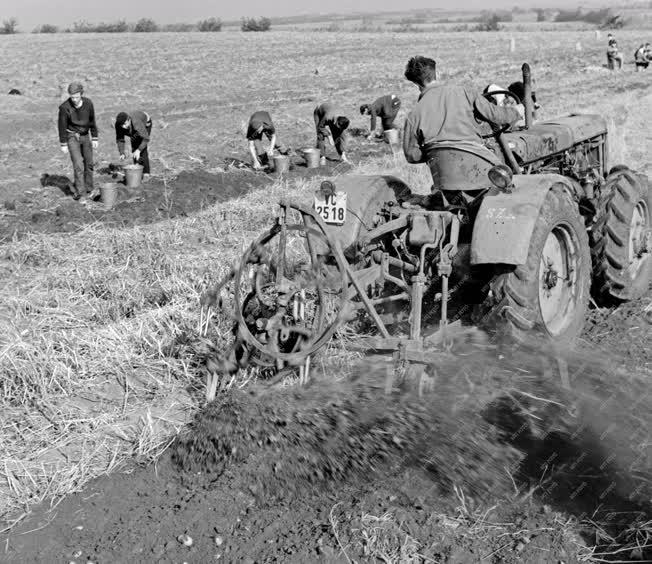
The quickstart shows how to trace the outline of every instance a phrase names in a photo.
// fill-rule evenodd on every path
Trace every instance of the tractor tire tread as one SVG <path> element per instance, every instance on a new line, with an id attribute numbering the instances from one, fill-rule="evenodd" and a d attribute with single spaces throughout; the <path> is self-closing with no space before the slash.
<path id="1" fill-rule="evenodd" d="M 643 265 L 635 277 L 630 276 L 627 271 L 629 263 L 629 232 L 631 218 L 636 205 L 643 199 L 647 202 L 648 226 L 650 225 L 652 204 L 652 191 L 645 175 L 636 173 L 621 165 L 612 169 L 603 186 L 597 208 L 597 216 L 590 233 L 591 252 L 593 269 L 593 296 L 599 306 L 612 306 L 639 297 L 647 288 L 647 281 L 652 273 L 652 258 L 648 258 L 647 263 Z"/>
<path id="2" fill-rule="evenodd" d="M 530 248 L 525 264 L 497 273 L 490 284 L 490 295 L 483 305 L 481 323 L 502 336 L 521 341 L 530 331 L 545 332 L 538 304 L 538 290 L 540 255 L 542 247 L 554 221 L 563 218 L 566 223 L 571 223 L 578 238 L 585 272 L 580 281 L 582 297 L 577 317 L 569 324 L 568 330 L 561 339 L 573 338 L 580 332 L 584 322 L 584 313 L 588 303 L 590 279 L 590 257 L 588 236 L 576 205 L 571 196 L 563 185 L 553 185 L 550 190 L 539 213 L 539 218 L 531 237 Z"/>

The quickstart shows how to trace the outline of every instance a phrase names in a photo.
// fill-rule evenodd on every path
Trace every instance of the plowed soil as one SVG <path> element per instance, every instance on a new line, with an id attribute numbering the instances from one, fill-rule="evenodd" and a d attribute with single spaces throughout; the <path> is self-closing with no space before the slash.
<path id="1" fill-rule="evenodd" d="M 1 539 L 0 560 L 7 562 L 376 562 L 571 562 L 594 545 L 604 551 L 618 548 L 585 522 L 589 520 L 620 542 L 631 542 L 631 528 L 651 519 L 649 451 L 638 442 L 650 429 L 645 395 L 650 365 L 649 341 L 652 330 L 649 297 L 619 308 L 593 311 L 579 352 L 564 353 L 573 384 L 572 393 L 559 385 L 555 370 L 547 374 L 537 357 L 550 358 L 545 351 L 468 346 L 465 356 L 443 356 L 435 391 L 419 396 L 407 389 L 389 396 L 384 393 L 384 371 L 374 364 L 364 364 L 352 379 L 335 385 L 316 374 L 314 383 L 306 389 L 259 389 L 225 394 L 208 406 L 156 465 L 95 480 L 88 488 L 53 507 L 38 507 Z M 649 552 L 627 550 L 638 560 L 652 557 Z"/>
<path id="2" fill-rule="evenodd" d="M 30 187 L 18 195 L 14 192 L 0 190 L 0 242 L 20 238 L 29 233 L 73 232 L 89 224 L 98 222 L 117 227 L 140 225 L 187 215 L 212 205 L 239 197 L 253 190 L 260 190 L 280 179 L 289 181 L 317 176 L 327 177 L 349 171 L 351 165 L 329 158 L 325 166 L 308 169 L 302 156 L 294 155 L 291 159 L 290 170 L 282 175 L 270 169 L 255 171 L 246 163 L 232 158 L 224 159 L 223 166 L 208 170 L 201 168 L 186 170 L 165 181 L 160 177 L 154 177 L 135 189 L 127 188 L 120 173 L 120 165 L 112 163 L 96 164 L 95 186 L 99 188 L 103 183 L 114 182 L 118 188 L 118 201 L 109 211 L 99 198 L 85 203 L 73 200 L 71 190 L 72 178 L 62 175 L 42 175 L 40 182 L 35 179 Z M 390 151 L 386 144 L 372 142 L 356 148 L 352 153 L 353 158 L 376 156 Z"/>

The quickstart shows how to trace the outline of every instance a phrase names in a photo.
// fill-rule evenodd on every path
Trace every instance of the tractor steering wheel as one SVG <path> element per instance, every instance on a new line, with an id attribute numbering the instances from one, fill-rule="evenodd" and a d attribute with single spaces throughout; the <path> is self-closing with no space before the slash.
<path id="1" fill-rule="evenodd" d="M 501 126 L 488 122 L 492 129 L 492 133 L 483 135 L 481 135 L 482 139 L 487 139 L 493 137 L 497 138 L 508 130 L 512 126 L 509 124 L 505 124 Z M 518 96 L 508 90 L 496 90 L 491 92 L 483 93 L 483 97 L 484 97 L 491 102 L 491 98 L 496 95 L 504 95 L 510 97 L 518 104 L 522 104 L 522 102 Z"/>

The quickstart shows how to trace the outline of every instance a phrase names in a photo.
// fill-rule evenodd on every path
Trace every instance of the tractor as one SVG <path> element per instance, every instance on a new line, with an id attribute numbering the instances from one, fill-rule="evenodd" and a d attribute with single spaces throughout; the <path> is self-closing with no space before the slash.
<path id="1" fill-rule="evenodd" d="M 323 347 L 344 324 L 352 324 L 362 336 L 357 346 L 382 354 L 391 353 L 396 361 L 425 364 L 435 362 L 454 324 L 476 325 L 519 340 L 534 332 L 557 343 L 570 343 L 582 330 L 591 294 L 597 304 L 616 304 L 639 297 L 648 289 L 652 271 L 652 192 L 647 177 L 621 165 L 609 169 L 607 126 L 602 116 L 574 114 L 534 124 L 529 65 L 523 65 L 524 98 L 525 126 L 513 131 L 495 127 L 491 133 L 502 162 L 494 164 L 465 149 L 453 147 L 441 150 L 429 163 L 434 183 L 432 195 L 418 197 L 400 178 L 384 175 L 366 176 L 351 174 L 323 181 L 311 205 L 281 200 L 276 223 L 250 246 L 226 278 L 204 296 L 204 307 L 217 306 L 229 285 L 234 323 L 234 346 L 209 370 L 230 373 L 250 363 L 276 368 L 295 365 L 307 373 L 311 354 Z"/>

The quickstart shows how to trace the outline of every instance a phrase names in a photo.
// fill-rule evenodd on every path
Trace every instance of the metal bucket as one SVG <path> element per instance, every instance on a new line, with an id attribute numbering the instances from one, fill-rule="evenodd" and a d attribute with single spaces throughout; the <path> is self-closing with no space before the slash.
<path id="1" fill-rule="evenodd" d="M 109 183 L 103 183 L 100 187 L 100 199 L 107 209 L 111 209 L 115 204 L 117 200 L 118 192 L 118 184 L 113 182 Z"/>
<path id="2" fill-rule="evenodd" d="M 274 165 L 274 171 L 280 173 L 289 172 L 290 160 L 287 156 L 277 155 L 273 157 Z"/>
<path id="3" fill-rule="evenodd" d="M 310 148 L 302 150 L 303 156 L 306 161 L 307 168 L 315 168 L 319 167 L 320 159 L 321 155 L 319 149 L 315 148 Z"/>
<path id="4" fill-rule="evenodd" d="M 132 164 L 124 166 L 125 182 L 126 187 L 131 188 L 137 188 L 141 186 L 143 175 L 143 166 L 138 164 Z"/>
<path id="5" fill-rule="evenodd" d="M 397 144 L 399 141 L 399 133 L 397 129 L 392 128 L 384 131 L 384 136 L 387 143 L 392 144 Z"/>

